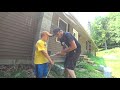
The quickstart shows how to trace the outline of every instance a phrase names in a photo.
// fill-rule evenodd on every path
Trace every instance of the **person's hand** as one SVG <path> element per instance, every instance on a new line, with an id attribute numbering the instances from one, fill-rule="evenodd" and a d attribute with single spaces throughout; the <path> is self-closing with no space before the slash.
<path id="1" fill-rule="evenodd" d="M 63 56 L 67 54 L 65 53 L 63 49 L 60 54 Z"/>
<path id="2" fill-rule="evenodd" d="M 54 65 L 54 61 L 52 60 L 49 62 L 53 65 Z"/>
<path id="3" fill-rule="evenodd" d="M 63 56 L 67 54 L 63 51 L 65 50 L 60 51 L 62 52 L 58 52 L 54 55 L 56 56 L 60 56 L 59 55 Z"/>
<path id="4" fill-rule="evenodd" d="M 54 55 L 56 56 L 61 55 L 61 52 L 58 52 Z"/>

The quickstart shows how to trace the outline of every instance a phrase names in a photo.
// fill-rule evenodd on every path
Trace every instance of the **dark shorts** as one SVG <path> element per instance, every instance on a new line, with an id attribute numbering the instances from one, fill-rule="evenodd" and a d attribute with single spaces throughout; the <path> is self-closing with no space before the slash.
<path id="1" fill-rule="evenodd" d="M 36 76 L 36 78 L 39 78 L 46 77 L 48 73 L 48 63 L 44 63 L 46 64 L 35 64 L 35 67 L 34 72 Z"/>
<path id="2" fill-rule="evenodd" d="M 65 62 L 64 63 L 64 67 L 71 70 L 75 70 L 74 69 L 76 65 L 76 63 L 79 59 L 79 58 L 81 51 L 77 52 L 75 51 L 71 51 L 73 52 L 69 52 L 66 56 Z"/>

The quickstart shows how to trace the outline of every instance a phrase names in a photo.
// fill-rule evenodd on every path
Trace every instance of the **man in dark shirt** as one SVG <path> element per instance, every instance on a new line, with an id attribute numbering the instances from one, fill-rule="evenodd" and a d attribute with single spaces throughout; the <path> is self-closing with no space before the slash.
<path id="1" fill-rule="evenodd" d="M 53 30 L 53 35 L 57 37 L 60 41 L 62 46 L 63 46 L 63 51 L 62 49 L 60 53 L 59 51 L 56 55 L 66 55 L 65 61 L 64 64 L 65 69 L 67 72 L 68 77 L 75 78 L 76 78 L 75 72 L 74 71 L 76 64 L 77 61 L 80 55 L 81 51 L 81 45 L 80 44 L 73 35 L 69 32 L 62 32 L 64 31 L 59 28 Z"/>

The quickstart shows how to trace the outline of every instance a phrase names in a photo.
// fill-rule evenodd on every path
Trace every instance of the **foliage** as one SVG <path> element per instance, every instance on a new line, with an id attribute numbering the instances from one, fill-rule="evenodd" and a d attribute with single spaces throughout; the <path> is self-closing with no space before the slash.
<path id="1" fill-rule="evenodd" d="M 75 72 L 77 76 L 77 78 L 104 78 L 103 74 L 101 73 L 103 72 L 98 71 L 98 65 L 96 66 L 92 65 L 88 63 L 84 60 L 84 61 L 77 62 L 77 66 L 76 67 Z"/>
<path id="2" fill-rule="evenodd" d="M 106 16 L 102 16 L 104 17 L 99 16 L 95 18 L 95 19 L 91 24 L 91 34 L 94 41 L 98 47 L 102 47 L 105 43 L 106 42 L 108 46 L 108 48 L 112 48 L 120 45 L 120 12 L 111 12 Z"/>

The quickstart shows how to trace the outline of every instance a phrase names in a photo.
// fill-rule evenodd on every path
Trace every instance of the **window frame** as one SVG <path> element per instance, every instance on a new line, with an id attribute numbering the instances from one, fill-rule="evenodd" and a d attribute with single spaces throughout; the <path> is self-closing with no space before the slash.
<path id="1" fill-rule="evenodd" d="M 66 25 L 66 31 L 68 31 L 68 23 L 66 21 L 59 17 L 58 20 L 58 28 L 59 26 L 60 20 L 64 22 Z M 61 42 L 57 40 L 57 38 L 56 36 L 55 40 L 58 44 L 59 43 Z"/>
<path id="2" fill-rule="evenodd" d="M 58 28 L 59 26 L 60 20 L 64 22 L 66 25 L 66 31 L 68 31 L 68 23 L 66 21 L 59 17 L 58 20 Z"/>
<path id="3" fill-rule="evenodd" d="M 73 28 L 73 35 L 77 40 L 79 40 L 79 37 L 78 36 L 79 36 L 79 34 L 77 30 Z M 77 32 L 78 34 L 77 39 L 76 36 L 74 36 L 74 33 L 76 34 L 75 32 Z M 74 32 L 74 31 L 76 31 Z"/>

